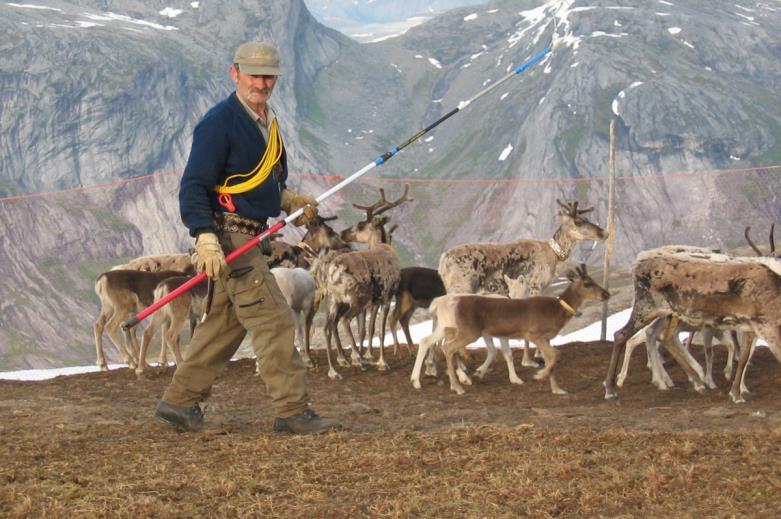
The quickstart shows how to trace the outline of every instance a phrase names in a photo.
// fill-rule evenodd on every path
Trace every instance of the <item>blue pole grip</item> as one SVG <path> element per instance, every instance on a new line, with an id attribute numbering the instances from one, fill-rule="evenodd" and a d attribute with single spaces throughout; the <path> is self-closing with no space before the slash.
<path id="1" fill-rule="evenodd" d="M 548 47 L 547 47 L 525 63 L 521 65 L 515 70 L 515 74 L 518 74 L 537 63 L 546 55 L 552 50 Z"/>

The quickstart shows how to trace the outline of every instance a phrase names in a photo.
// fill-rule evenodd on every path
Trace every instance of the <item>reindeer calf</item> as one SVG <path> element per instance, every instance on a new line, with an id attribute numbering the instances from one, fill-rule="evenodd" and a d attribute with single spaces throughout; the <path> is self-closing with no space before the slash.
<path id="1" fill-rule="evenodd" d="M 468 344 L 485 335 L 502 338 L 526 339 L 535 343 L 541 350 L 546 366 L 535 375 L 535 379 L 549 378 L 553 394 L 566 394 L 558 385 L 552 372 L 560 353 L 549 344 L 586 300 L 606 301 L 610 295 L 588 276 L 584 265 L 569 273 L 570 284 L 559 297 L 534 296 L 524 299 L 507 299 L 470 295 L 450 295 L 435 299 L 431 308 L 436 313 L 438 321 L 437 330 L 421 343 L 420 359 L 431 345 L 444 339 L 443 349 L 446 360 L 451 389 L 460 395 L 465 391 L 458 381 L 454 367 L 455 353 L 464 353 Z M 420 363 L 417 359 L 411 378 L 415 387 L 419 387 Z"/>
<path id="2" fill-rule="evenodd" d="M 161 346 L 159 360 L 159 365 L 164 365 L 166 361 L 166 351 L 172 351 L 178 366 L 183 360 L 181 353 L 179 338 L 183 327 L 188 321 L 190 325 L 190 337 L 203 312 L 207 289 L 207 283 L 199 283 L 190 290 L 169 302 L 154 314 L 149 325 L 144 331 L 136 374 L 142 374 L 146 366 L 146 357 L 148 346 L 157 330 L 162 328 Z M 164 279 L 156 287 L 154 291 L 154 301 L 160 300 L 189 280 L 192 276 L 176 276 Z"/>

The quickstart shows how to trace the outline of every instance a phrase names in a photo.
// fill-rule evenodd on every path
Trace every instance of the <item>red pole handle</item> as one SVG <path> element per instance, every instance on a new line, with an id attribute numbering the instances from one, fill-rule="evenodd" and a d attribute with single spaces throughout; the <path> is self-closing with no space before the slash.
<path id="1" fill-rule="evenodd" d="M 178 297 L 206 279 L 206 274 L 201 272 L 162 298 L 140 312 L 133 317 L 122 324 L 121 328 L 126 331 L 138 324 L 144 319 L 164 306 L 174 299 Z M 265 231 L 250 240 L 240 247 L 236 249 L 226 256 L 226 262 L 229 263 L 239 256 L 243 254 L 253 247 L 259 244 L 262 239 L 271 234 L 283 228 L 286 224 L 286 220 L 280 220 Z"/>

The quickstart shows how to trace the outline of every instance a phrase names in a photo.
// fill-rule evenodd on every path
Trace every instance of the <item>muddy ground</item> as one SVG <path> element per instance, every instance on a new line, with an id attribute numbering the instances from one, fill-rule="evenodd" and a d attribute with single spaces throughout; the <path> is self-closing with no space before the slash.
<path id="1" fill-rule="evenodd" d="M 719 369 L 718 389 L 701 396 L 691 389 L 679 367 L 668 367 L 677 387 L 664 393 L 652 388 L 644 352 L 635 353 L 630 376 L 617 401 L 605 402 L 601 385 L 609 359 L 610 343 L 580 343 L 563 346 L 558 380 L 570 395 L 552 396 L 547 382 L 534 381 L 530 368 L 518 368 L 525 385 L 510 385 L 504 363 L 498 361 L 490 374 L 460 397 L 450 392 L 444 376 L 424 379 L 422 390 L 414 390 L 409 383 L 411 360 L 390 356 L 391 372 L 342 370 L 344 381 L 328 381 L 324 367 L 309 373 L 313 405 L 319 413 L 342 420 L 346 431 L 313 437 L 282 436 L 271 433 L 272 412 L 251 360 L 232 362 L 216 386 L 206 409 L 207 429 L 195 434 L 179 434 L 151 420 L 154 407 L 174 368 L 160 368 L 139 379 L 127 369 L 33 382 L 0 381 L 0 517 L 379 517 L 575 517 L 773 517 L 779 513 L 781 489 L 781 366 L 761 347 L 750 366 L 748 384 L 752 392 L 744 406 L 729 403 L 726 383 Z M 722 367 L 726 355 L 719 350 L 715 361 Z M 483 352 L 475 352 L 472 367 L 477 367 Z"/>

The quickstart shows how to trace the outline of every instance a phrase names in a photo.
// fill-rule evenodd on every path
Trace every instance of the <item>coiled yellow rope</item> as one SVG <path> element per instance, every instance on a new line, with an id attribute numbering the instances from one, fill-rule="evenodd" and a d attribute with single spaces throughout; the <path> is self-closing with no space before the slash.
<path id="1" fill-rule="evenodd" d="M 269 143 L 258 165 L 251 171 L 247 173 L 235 174 L 228 177 L 223 184 L 214 186 L 214 190 L 219 193 L 230 194 L 235 194 L 247 192 L 262 184 L 268 177 L 271 173 L 275 164 L 281 159 L 283 147 L 283 143 L 281 134 L 279 130 L 276 118 L 274 118 L 269 129 Z M 247 180 L 233 185 L 228 185 L 229 183 L 245 177 L 249 177 Z"/>

